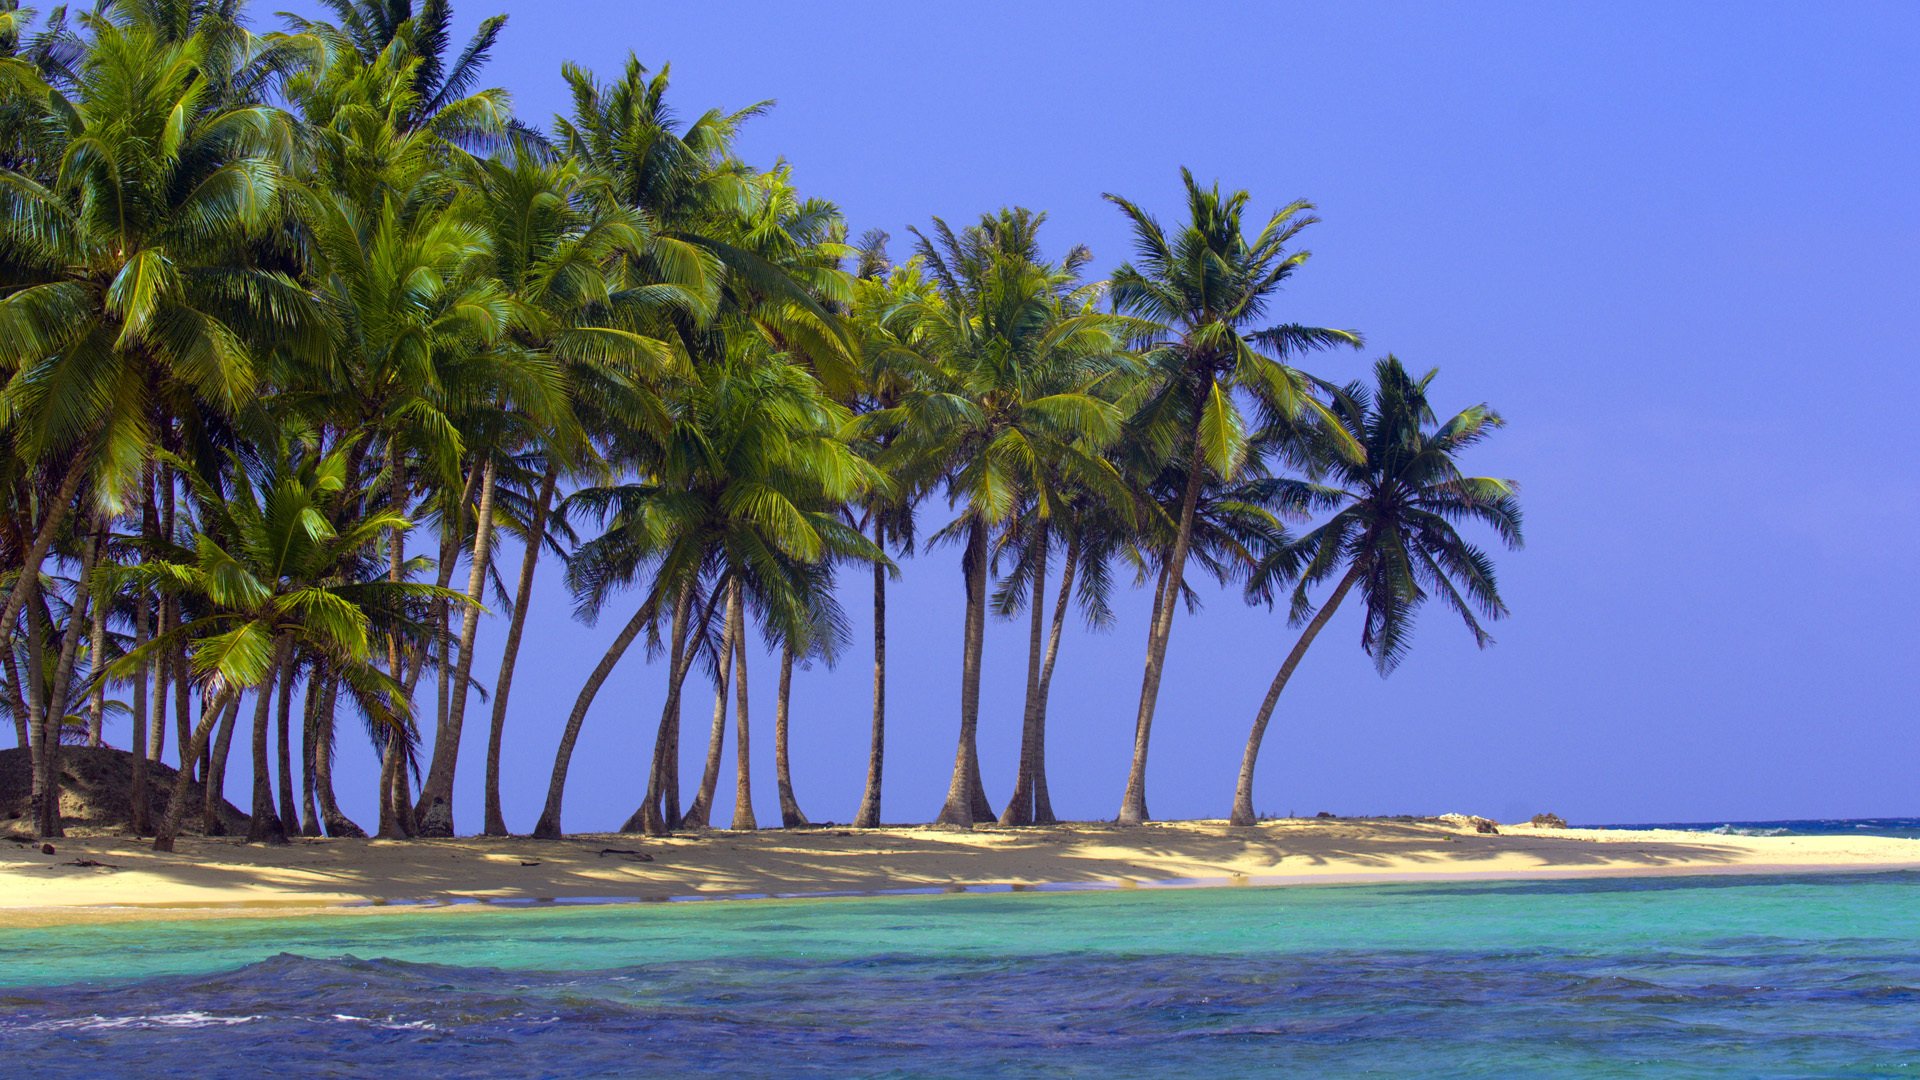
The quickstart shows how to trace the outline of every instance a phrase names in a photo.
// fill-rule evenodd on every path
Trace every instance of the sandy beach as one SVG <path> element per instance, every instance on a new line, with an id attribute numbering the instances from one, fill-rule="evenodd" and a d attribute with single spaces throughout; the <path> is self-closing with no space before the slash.
<path id="1" fill-rule="evenodd" d="M 404 842 L 304 839 L 279 848 L 224 839 L 182 838 L 176 854 L 154 853 L 144 841 L 104 834 L 58 840 L 50 856 L 36 843 L 0 839 L 0 925 L 319 911 L 374 913 L 456 902 L 811 894 L 1054 884 L 1100 886 L 1325 884 L 1382 881 L 1891 870 L 1920 868 L 1920 840 L 1873 837 L 1763 837 L 1684 832 L 1559 829 L 1507 826 L 1494 836 L 1448 820 L 1285 820 L 1242 829 L 1217 821 L 1156 823 L 1136 829 L 1084 822 L 1039 829 L 949 830 L 926 828 L 717 831 L 659 839 L 614 834 L 574 836 L 559 842 L 484 838 Z"/>

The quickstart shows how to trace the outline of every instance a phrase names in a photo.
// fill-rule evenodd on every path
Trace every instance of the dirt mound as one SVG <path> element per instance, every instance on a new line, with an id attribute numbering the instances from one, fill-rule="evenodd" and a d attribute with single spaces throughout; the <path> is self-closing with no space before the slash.
<path id="1" fill-rule="evenodd" d="M 130 827 L 132 754 L 118 749 L 62 746 L 58 755 L 61 772 L 61 812 L 63 825 L 70 828 L 112 830 Z M 31 751 L 18 747 L 0 752 L 0 830 L 31 829 Z M 148 790 L 151 819 L 157 823 L 164 812 L 174 786 L 176 771 L 165 764 L 149 763 Z M 201 820 L 201 791 L 196 784 L 189 788 L 187 814 L 182 830 L 197 834 Z M 229 802 L 224 805 L 222 819 L 229 834 L 245 835 L 249 819 Z"/>

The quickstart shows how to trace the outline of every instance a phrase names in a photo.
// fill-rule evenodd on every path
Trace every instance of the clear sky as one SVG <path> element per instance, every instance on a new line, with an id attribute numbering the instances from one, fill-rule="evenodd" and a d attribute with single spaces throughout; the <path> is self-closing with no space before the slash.
<path id="1" fill-rule="evenodd" d="M 1389 349 L 1415 368 L 1438 366 L 1441 407 L 1491 401 L 1511 424 L 1468 463 L 1522 482 L 1530 547 L 1498 561 L 1513 615 L 1484 653 L 1437 608 L 1426 613 L 1407 663 L 1383 682 L 1358 649 L 1358 611 L 1342 611 L 1288 688 L 1268 737 L 1254 800 L 1263 813 L 1473 812 L 1509 818 L 1549 809 L 1581 822 L 1920 814 L 1919 585 L 1909 563 L 1920 528 L 1920 471 L 1912 452 L 1920 338 L 1920 8 L 1910 4 L 815 4 L 460 1 L 461 26 L 502 9 L 512 16 L 485 82 L 511 90 L 520 116 L 540 124 L 564 104 L 557 68 L 568 58 L 611 76 L 631 49 L 651 68 L 669 60 L 683 113 L 777 99 L 740 143 L 756 164 L 787 157 L 803 190 L 838 201 L 853 227 L 905 232 L 935 213 L 957 222 L 1010 203 L 1047 210 L 1049 244 L 1089 243 L 1103 269 L 1129 254 L 1111 190 L 1176 218 L 1179 166 L 1250 192 L 1261 209 L 1307 196 L 1325 219 L 1306 236 L 1314 253 L 1276 317 L 1364 330 L 1368 350 L 1314 361 L 1321 375 L 1351 378 Z M 1160 817 L 1224 815 L 1250 717 L 1293 635 L 1282 618 L 1210 590 L 1204 613 L 1177 621 L 1155 735 L 1148 804 Z M 957 550 L 918 555 L 893 593 L 887 818 L 924 821 L 938 812 L 955 746 L 962 600 Z M 1069 636 L 1055 681 L 1050 739 L 1053 803 L 1064 817 L 1109 818 L 1120 804 L 1145 637 L 1145 597 L 1131 593 L 1112 632 Z M 505 805 L 513 828 L 532 827 L 566 710 L 630 605 L 616 603 L 599 629 L 573 623 L 555 562 L 544 569 L 512 698 Z M 852 817 L 864 772 L 870 667 L 866 588 L 847 589 L 857 639 L 838 668 L 795 675 L 793 764 L 801 804 L 815 820 Z M 638 802 L 665 673 L 634 652 L 602 691 L 575 756 L 565 822 L 572 829 L 615 827 Z M 1024 660 L 1022 624 L 990 621 L 981 742 L 987 788 L 997 807 L 1011 788 Z M 775 662 L 753 662 L 757 810 L 777 822 L 770 753 Z M 486 709 L 480 708 L 464 749 L 455 818 L 465 832 L 479 828 Z M 343 732 L 340 794 L 371 826 L 372 754 Z M 688 697 L 684 787 L 697 783 L 711 691 Z M 485 622 L 477 671 L 490 682 L 504 626 Z M 725 822 L 732 791 L 730 744 L 715 821 Z M 945 507 L 923 509 L 929 534 Z"/>

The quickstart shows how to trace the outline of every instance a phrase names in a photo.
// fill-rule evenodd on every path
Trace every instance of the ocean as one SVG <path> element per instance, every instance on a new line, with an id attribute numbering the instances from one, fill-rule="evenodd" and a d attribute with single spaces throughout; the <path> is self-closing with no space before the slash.
<path id="1" fill-rule="evenodd" d="M 1677 877 L 1574 881 L 1120 890 L 504 908 L 485 906 L 362 917 L 312 916 L 0 929 L 0 1039 L 10 1075 L 401 1075 L 1032 1076 L 1448 1075 L 1835 1076 L 1920 1075 L 1920 873 Z"/>

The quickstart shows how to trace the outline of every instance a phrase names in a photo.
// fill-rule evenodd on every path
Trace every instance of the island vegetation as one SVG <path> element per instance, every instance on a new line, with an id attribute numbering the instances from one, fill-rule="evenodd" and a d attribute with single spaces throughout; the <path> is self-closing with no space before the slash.
<path id="1" fill-rule="evenodd" d="M 747 764 L 767 714 L 749 694 L 748 643 L 757 633 L 779 658 L 771 716 L 781 825 L 807 824 L 787 763 L 807 719 L 789 708 L 793 669 L 872 633 L 872 725 L 858 827 L 883 820 L 889 583 L 930 546 L 957 549 L 965 600 L 954 764 L 939 823 L 1052 823 L 1046 771 L 1049 686 L 1074 622 L 1111 623 L 1114 589 L 1132 584 L 1152 595 L 1129 775 L 1115 778 L 1120 823 L 1147 821 L 1147 759 L 1177 612 L 1216 585 L 1273 608 L 1277 674 L 1251 726 L 1231 820 L 1251 824 L 1254 764 L 1278 697 L 1309 645 L 1344 601 L 1362 608 L 1362 644 L 1384 674 L 1406 654 L 1414 610 L 1436 599 L 1481 641 L 1505 611 L 1488 555 L 1455 528 L 1472 524 L 1510 548 L 1522 541 L 1513 483 L 1467 474 L 1457 458 L 1503 422 L 1484 404 L 1447 415 L 1428 402 L 1433 378 L 1383 357 L 1363 383 L 1310 375 L 1314 354 L 1362 347 L 1360 333 L 1290 320 L 1281 290 L 1307 263 L 1308 202 L 1260 216 L 1249 194 L 1182 176 L 1185 200 L 1167 217 L 1111 194 L 1135 241 L 1128 259 L 1102 280 L 1081 245 L 1052 258 L 1041 212 L 1006 206 L 954 224 L 934 217 L 893 250 L 884 232 L 852 236 L 836 204 L 803 192 L 790 165 L 743 161 L 735 135 L 769 104 L 694 112 L 674 100 L 667 69 L 562 70 L 572 107 L 543 126 L 513 115 L 507 93 L 482 84 L 504 17 L 458 44 L 440 0 L 329 0 L 332 19 L 256 29 L 239 0 L 110 0 L 83 14 L 0 6 L 0 706 L 32 762 L 33 829 L 57 837 L 62 745 L 101 746 L 110 716 L 127 723 L 131 827 L 166 851 L 197 809 L 214 834 L 234 744 L 251 761 L 248 836 L 452 836 L 457 828 L 559 837 L 571 754 L 610 672 L 648 651 L 666 693 L 627 829 L 658 834 L 710 825 L 729 741 L 735 758 L 732 828 L 757 827 Z M 562 559 L 578 616 L 604 628 L 605 652 L 565 713 L 511 696 L 540 561 Z M 1027 666 L 1017 773 L 997 807 L 976 750 L 988 616 L 1025 620 Z M 507 723 L 538 727 L 556 754 L 538 822 L 508 822 L 500 801 Z M 356 824 L 338 807 L 332 768 L 343 739 L 379 752 L 378 820 Z M 701 775 L 681 776 L 684 712 L 712 701 Z M 485 769 L 484 807 L 454 809 L 459 768 Z M 499 670 L 476 669 L 479 635 L 503 636 Z M 459 757 L 469 721 L 488 732 L 484 762 Z"/>

